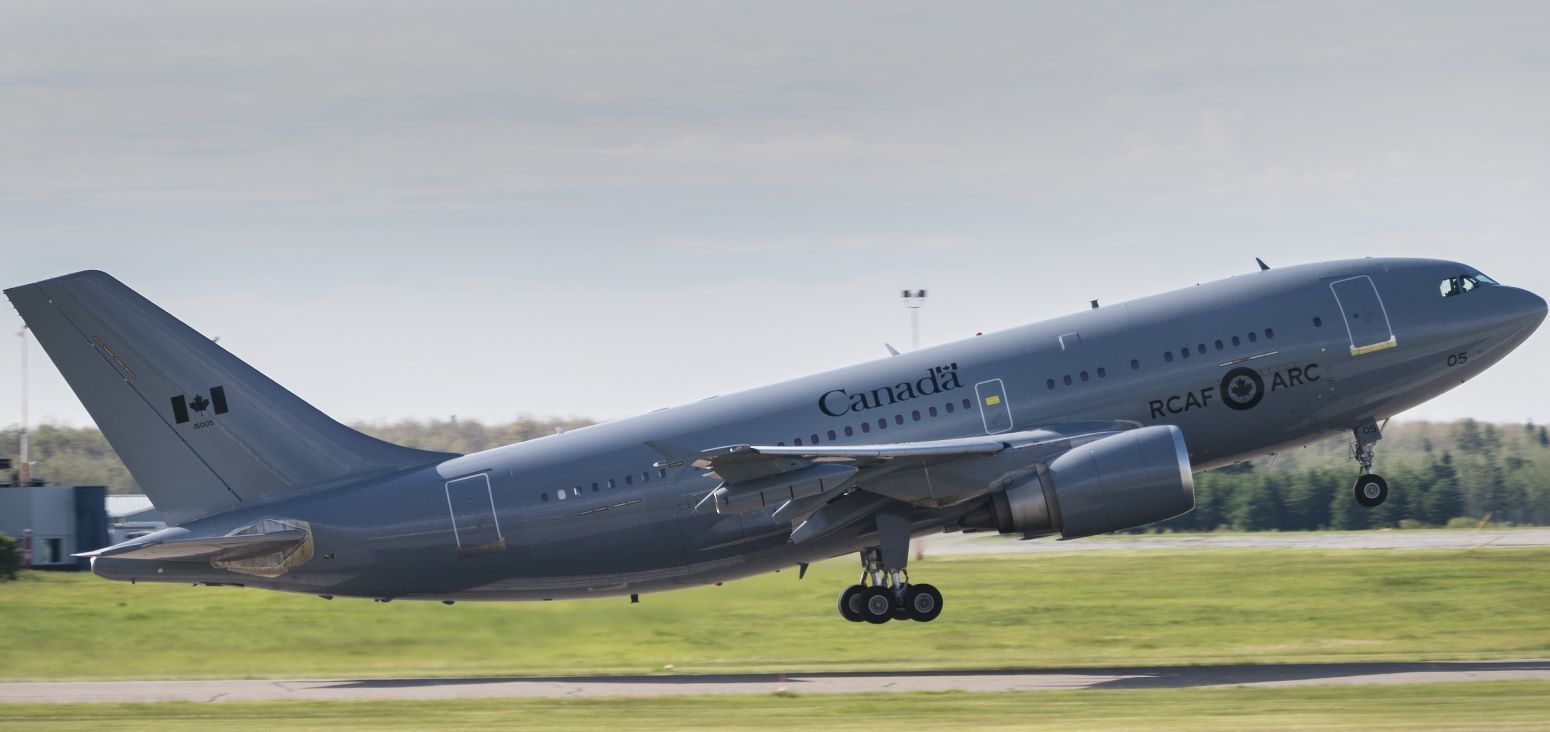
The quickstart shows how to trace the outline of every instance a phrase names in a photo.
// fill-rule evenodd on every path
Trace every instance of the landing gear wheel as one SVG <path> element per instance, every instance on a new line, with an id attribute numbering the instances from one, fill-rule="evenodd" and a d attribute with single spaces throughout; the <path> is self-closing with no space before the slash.
<path id="1" fill-rule="evenodd" d="M 1371 508 L 1382 504 L 1385 500 L 1389 491 L 1386 481 L 1378 475 L 1368 474 L 1362 476 L 1356 481 L 1353 490 L 1357 502 L 1364 507 Z"/>
<path id="2" fill-rule="evenodd" d="M 862 616 L 865 621 L 874 624 L 883 624 L 892 619 L 895 607 L 895 599 L 892 591 L 886 587 L 873 586 L 865 589 L 862 595 L 861 610 Z"/>
<path id="3" fill-rule="evenodd" d="M 941 593 L 933 586 L 929 584 L 909 585 L 905 595 L 905 608 L 909 614 L 910 619 L 919 622 L 929 622 L 935 619 L 942 611 L 943 601 Z"/>
<path id="4" fill-rule="evenodd" d="M 838 605 L 840 614 L 848 621 L 860 623 L 865 620 L 862 609 L 864 600 L 863 596 L 867 588 L 861 585 L 854 585 L 845 589 L 839 597 Z"/>

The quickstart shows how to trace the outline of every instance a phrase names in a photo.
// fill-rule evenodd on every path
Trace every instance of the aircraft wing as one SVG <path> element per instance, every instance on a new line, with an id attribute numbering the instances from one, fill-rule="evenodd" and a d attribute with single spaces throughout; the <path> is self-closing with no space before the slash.
<path id="1" fill-rule="evenodd" d="M 732 445 L 703 451 L 687 459 L 691 464 L 720 478 L 722 483 L 701 501 L 700 508 L 712 504 L 719 513 L 742 513 L 775 507 L 777 517 L 799 518 L 858 488 L 881 496 L 910 503 L 924 502 L 906 490 L 889 490 L 885 476 L 903 468 L 928 467 L 975 456 L 990 456 L 1013 450 L 1024 453 L 1029 463 L 1096 439 L 1140 426 L 1130 421 L 1103 421 L 1053 425 L 1028 431 L 930 441 L 862 445 L 800 446 Z M 961 500 L 990 491 L 989 485 L 973 487 L 947 500 Z"/>

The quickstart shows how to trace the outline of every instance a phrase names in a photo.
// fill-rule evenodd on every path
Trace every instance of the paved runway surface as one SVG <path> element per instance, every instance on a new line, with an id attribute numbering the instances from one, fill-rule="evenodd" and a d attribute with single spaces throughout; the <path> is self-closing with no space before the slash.
<path id="1" fill-rule="evenodd" d="M 1023 541 L 994 534 L 947 534 L 925 538 L 927 555 L 1109 551 L 1118 550 L 1222 548 L 1383 549 L 1462 549 L 1539 547 L 1550 546 L 1550 527 L 1519 529 L 1447 530 L 1404 530 L 1341 532 L 1268 532 L 1229 534 L 1183 534 L 1111 535 L 1071 541 L 1060 541 L 1050 538 Z"/>
<path id="2" fill-rule="evenodd" d="M 1491 680 L 1550 680 L 1550 660 L 1510 661 L 1253 665 L 1225 666 L 853 673 L 632 676 L 445 678 L 441 679 L 158 681 L 30 683 L 0 683 L 0 703 L 82 703 L 188 701 L 200 702 L 284 700 L 320 701 L 427 700 L 494 697 L 527 698 L 535 697 L 566 698 L 762 694 L 785 690 L 800 693 L 842 693 L 940 691 L 996 692 L 1074 689 L 1128 689 L 1227 686 L 1283 686 L 1339 684 L 1404 684 Z"/>

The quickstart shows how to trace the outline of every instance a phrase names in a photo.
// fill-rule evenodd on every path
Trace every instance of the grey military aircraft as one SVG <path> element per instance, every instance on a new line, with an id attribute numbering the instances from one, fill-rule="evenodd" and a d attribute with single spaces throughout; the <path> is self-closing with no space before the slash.
<path id="1" fill-rule="evenodd" d="M 1356 502 L 1371 507 L 1384 501 L 1389 486 L 1371 470 L 1382 421 L 1479 375 L 1529 337 L 1546 316 L 1546 301 L 1453 261 L 1366 259 L 1268 269 L 957 342 L 464 456 L 380 442 L 336 422 L 105 273 L 88 271 L 9 289 L 6 294 L 171 528 L 86 554 L 96 575 L 110 579 L 247 586 L 320 595 L 423 600 L 523 600 L 630 595 L 719 582 L 859 552 L 860 580 L 840 593 L 839 612 L 850 621 L 934 620 L 944 607 L 941 593 L 907 575 L 910 537 L 957 530 L 1078 538 L 1150 524 L 1193 510 L 1193 474 L 1344 432 L 1352 434 Z"/>

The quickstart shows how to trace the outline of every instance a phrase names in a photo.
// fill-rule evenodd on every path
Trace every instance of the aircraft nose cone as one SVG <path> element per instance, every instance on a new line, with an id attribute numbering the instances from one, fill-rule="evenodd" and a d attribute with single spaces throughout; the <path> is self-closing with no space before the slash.
<path id="1" fill-rule="evenodd" d="M 1519 289 L 1521 303 L 1517 307 L 1517 319 L 1522 322 L 1530 330 L 1536 329 L 1545 320 L 1547 313 L 1547 303 L 1544 298 L 1530 291 Z"/>

